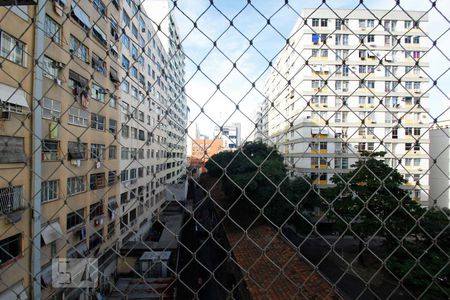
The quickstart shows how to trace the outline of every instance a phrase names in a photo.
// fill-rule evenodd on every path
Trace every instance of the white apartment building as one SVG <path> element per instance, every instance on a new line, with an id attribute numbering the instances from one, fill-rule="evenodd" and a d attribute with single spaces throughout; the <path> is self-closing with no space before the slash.
<path id="1" fill-rule="evenodd" d="M 444 122 L 439 122 L 431 129 L 429 134 L 430 138 L 430 205 L 436 205 L 439 207 L 450 207 L 450 131 L 450 121 L 446 121 Z"/>
<path id="2" fill-rule="evenodd" d="M 151 20 L 159 29 L 156 34 L 161 42 L 162 48 L 166 54 L 161 71 L 163 76 L 167 82 L 167 109 L 164 117 L 167 122 L 167 140 L 165 145 L 167 153 L 165 161 L 167 168 L 166 180 L 169 184 L 178 182 L 186 173 L 187 137 L 186 129 L 188 124 L 188 116 L 189 110 L 184 90 L 185 82 L 185 57 L 174 15 L 172 14 L 173 6 L 172 1 L 164 0 L 154 0 L 150 1 L 144 1 L 143 5 L 146 9 Z"/>
<path id="3" fill-rule="evenodd" d="M 270 138 L 270 142 L 276 143 L 293 173 L 310 175 L 321 188 L 331 186 L 331 177 L 336 173 L 346 173 L 363 151 L 386 151 L 385 162 L 405 176 L 407 183 L 404 187 L 411 190 L 411 196 L 424 205 L 428 205 L 428 152 L 429 148 L 428 127 L 428 90 L 431 85 L 425 72 L 429 65 L 423 55 L 431 46 L 430 40 L 425 36 L 427 16 L 424 12 L 409 11 L 407 15 L 404 11 L 328 9 L 305 9 L 296 25 L 287 44 L 274 64 L 265 86 L 266 99 L 261 108 L 261 134 Z"/>
<path id="4" fill-rule="evenodd" d="M 235 150 L 239 147 L 241 146 L 241 124 L 236 122 L 237 123 L 231 123 L 230 125 L 226 125 L 221 127 L 215 126 L 214 130 L 213 137 L 214 138 L 222 139 L 224 142 L 224 150 Z"/>
<path id="5" fill-rule="evenodd" d="M 173 83 L 167 74 L 169 69 L 168 60 L 169 55 L 155 31 L 152 22 L 143 8 L 139 9 L 135 1 L 124 1 L 121 17 L 121 27 L 126 28 L 121 36 L 122 48 L 121 58 L 122 69 L 120 73 L 122 97 L 121 102 L 121 130 L 119 136 L 121 148 L 121 158 L 120 163 L 121 173 L 120 210 L 120 243 L 130 240 L 139 240 L 143 234 L 147 232 L 152 223 L 152 217 L 165 201 L 165 190 L 170 182 L 168 175 L 174 173 L 181 174 L 180 168 L 169 161 L 172 150 L 169 138 L 172 134 L 170 113 L 171 101 L 170 90 Z"/>

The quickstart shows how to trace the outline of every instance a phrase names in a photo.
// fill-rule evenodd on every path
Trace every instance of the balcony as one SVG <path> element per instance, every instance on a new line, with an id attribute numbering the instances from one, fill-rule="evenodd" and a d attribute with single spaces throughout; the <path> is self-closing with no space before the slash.
<path id="1" fill-rule="evenodd" d="M 12 187 L 0 188 L 0 215 L 8 215 L 14 212 L 21 210 L 25 208 L 25 203 L 23 197 L 23 190 L 21 186 L 14 186 Z"/>

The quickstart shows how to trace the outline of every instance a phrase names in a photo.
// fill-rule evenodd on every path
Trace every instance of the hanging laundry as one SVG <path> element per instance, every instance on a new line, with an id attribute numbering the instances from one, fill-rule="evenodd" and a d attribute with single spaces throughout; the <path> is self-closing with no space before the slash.
<path id="1" fill-rule="evenodd" d="M 81 104 L 83 107 L 87 109 L 89 105 L 90 100 L 89 96 L 89 92 L 88 94 L 87 90 L 83 90 L 81 94 Z"/>

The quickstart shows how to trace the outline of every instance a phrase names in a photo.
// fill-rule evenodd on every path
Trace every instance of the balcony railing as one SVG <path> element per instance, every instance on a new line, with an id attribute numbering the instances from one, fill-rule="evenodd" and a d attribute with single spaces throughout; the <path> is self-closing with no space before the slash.
<path id="1" fill-rule="evenodd" d="M 23 190 L 21 186 L 12 186 L 14 187 L 0 188 L 0 215 L 6 215 L 19 210 L 24 209 L 25 205 L 23 197 Z"/>

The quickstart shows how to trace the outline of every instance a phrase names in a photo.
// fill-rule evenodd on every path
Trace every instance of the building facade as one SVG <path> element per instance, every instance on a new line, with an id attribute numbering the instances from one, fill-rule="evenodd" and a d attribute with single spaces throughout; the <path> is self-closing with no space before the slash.
<path id="1" fill-rule="evenodd" d="M 407 181 L 404 188 L 410 190 L 412 198 L 424 205 L 428 205 L 428 160 L 429 140 L 427 131 L 428 117 L 428 90 L 430 83 L 426 73 L 429 64 L 423 56 L 432 45 L 425 35 L 427 16 L 424 12 L 411 11 L 407 14 L 401 11 L 326 9 L 305 9 L 296 25 L 287 44 L 272 67 L 275 69 L 268 77 L 264 91 L 266 98 L 261 109 L 261 132 L 267 137 L 264 141 L 277 144 L 293 174 L 303 174 L 311 177 L 319 187 L 332 186 L 331 177 L 336 173 L 345 173 L 364 151 L 385 151 L 384 161 L 404 175 Z"/>
<path id="2" fill-rule="evenodd" d="M 3 71 L 0 75 L 0 131 L 0 167 L 2 171 L 0 182 L 0 267 L 4 270 L 0 292 L 0 298 L 20 295 L 20 299 L 31 298 L 34 272 L 40 273 L 42 298 L 76 298 L 81 291 L 53 289 L 51 279 L 51 259 L 58 257 L 78 258 L 85 257 L 99 257 L 101 287 L 112 281 L 116 265 L 116 255 L 124 241 L 138 238 L 151 227 L 155 212 L 165 202 L 166 185 L 180 180 L 185 172 L 186 140 L 184 134 L 188 110 L 182 90 L 184 86 L 184 58 L 174 20 L 170 24 L 172 47 L 165 48 L 154 29 L 154 25 L 139 3 L 134 1 L 81 1 L 60 0 L 45 2 L 45 16 L 41 23 L 43 30 L 44 55 L 39 60 L 39 65 L 35 64 L 35 40 L 39 38 L 35 26 L 36 6 L 1 7 L 0 56 Z M 32 236 L 41 236 L 41 270 L 33 270 L 31 265 L 33 249 Z M 40 147 L 43 154 L 38 158 L 33 154 L 32 138 L 37 132 L 31 121 L 38 117 L 43 130 L 36 136 L 42 136 Z M 41 196 L 41 228 L 33 231 L 32 206 L 36 194 Z M 33 85 L 42 84 L 43 96 L 39 101 L 43 115 L 37 115 L 32 102 L 35 91 Z M 32 162 L 37 159 L 42 160 L 42 171 L 32 170 Z M 37 175 L 43 184 L 33 189 L 30 183 Z M 43 79 L 36 79 L 34 74 L 37 68 L 43 69 Z"/>
<path id="3" fill-rule="evenodd" d="M 450 208 L 450 193 L 449 189 L 450 183 L 450 134 L 449 121 L 439 122 L 429 131 L 430 141 L 430 205 L 435 205 L 442 208 Z"/>
<path id="4" fill-rule="evenodd" d="M 239 123 L 231 123 L 231 125 L 227 125 L 220 127 L 216 126 L 214 129 L 213 137 L 220 139 L 222 139 L 224 144 L 224 150 L 235 150 L 239 147 L 240 147 L 242 142 L 241 137 L 241 124 Z"/>
<path id="5" fill-rule="evenodd" d="M 205 165 L 208 160 L 214 155 L 224 150 L 224 141 L 221 139 L 216 139 L 210 140 L 212 139 L 203 138 L 205 139 L 198 139 L 192 140 L 192 154 L 190 158 L 190 163 L 191 167 L 199 168 L 200 173 L 206 172 Z"/>
<path id="6" fill-rule="evenodd" d="M 185 57 L 180 37 L 175 18 L 173 14 L 173 5 L 172 1 L 162 0 L 152 0 L 143 2 L 149 17 L 158 29 L 156 34 L 161 42 L 162 47 L 161 50 L 165 52 L 167 56 L 163 62 L 161 72 L 167 83 L 167 109 L 163 116 L 167 123 L 167 139 L 166 148 L 167 154 L 165 162 L 167 167 L 166 180 L 168 184 L 176 183 L 185 176 L 186 172 L 187 140 L 188 116 L 189 110 L 184 90 L 185 82 Z"/>
<path id="7" fill-rule="evenodd" d="M 0 297 L 21 297 L 18 299 L 26 299 L 33 281 L 25 270 L 31 270 L 31 239 L 33 235 L 30 221 L 33 212 L 30 205 L 33 201 L 31 186 L 32 140 L 31 121 L 29 117 L 32 107 L 34 44 L 34 30 L 31 18 L 35 15 L 34 7 L 26 7 L 22 10 L 17 7 L 0 7 L 0 15 L 2 15 L 0 35 L 0 62 L 2 66 L 0 74 L 0 103 L 1 107 L 0 124 L 0 167 L 1 171 L 0 184 L 0 265 L 2 271 Z"/>

